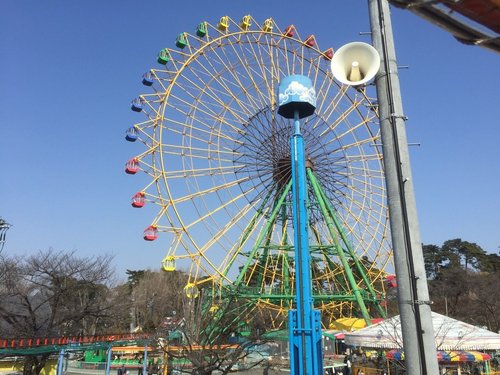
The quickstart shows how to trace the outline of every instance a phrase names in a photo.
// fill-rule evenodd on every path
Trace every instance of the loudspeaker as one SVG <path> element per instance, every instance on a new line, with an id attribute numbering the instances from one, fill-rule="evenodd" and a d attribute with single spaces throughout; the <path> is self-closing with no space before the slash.
<path id="1" fill-rule="evenodd" d="M 341 47 L 335 52 L 331 61 L 331 69 L 335 79 L 344 84 L 355 86 L 363 85 L 374 77 L 380 68 L 380 57 L 376 49 L 372 46 L 366 43 L 360 42 L 352 42 Z"/>

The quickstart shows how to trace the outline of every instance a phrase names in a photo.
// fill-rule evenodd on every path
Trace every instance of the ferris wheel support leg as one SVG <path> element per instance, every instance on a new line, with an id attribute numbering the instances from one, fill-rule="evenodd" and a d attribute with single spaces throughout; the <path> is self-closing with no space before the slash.
<path id="1" fill-rule="evenodd" d="M 353 292 L 362 315 L 368 325 L 371 325 L 371 318 L 366 306 L 360 289 L 356 281 L 350 265 L 338 238 L 339 234 L 342 238 L 345 245 L 349 250 L 350 258 L 356 263 L 357 259 L 348 242 L 346 237 L 343 235 L 342 230 L 334 215 L 333 211 L 329 211 L 327 205 L 325 197 L 322 193 L 321 189 L 312 171 L 308 168 L 307 173 L 309 178 L 327 225 L 338 251 L 338 255 L 350 286 Z M 358 270 L 362 276 L 367 289 L 370 288 L 369 282 L 362 268 L 359 266 Z"/>
<path id="2" fill-rule="evenodd" d="M 366 273 L 355 253 L 339 220 L 336 216 L 335 211 L 331 205 L 319 182 L 311 169 L 307 169 L 307 174 L 319 203 L 322 212 L 327 222 L 327 226 L 332 234 L 332 238 L 336 239 L 336 232 L 340 237 L 344 245 L 347 249 L 350 257 L 354 262 L 357 269 L 363 280 L 364 284 L 376 307 L 381 317 L 385 318 L 386 316 L 385 312 L 381 307 L 378 301 L 376 293 L 372 286 Z M 362 313 L 367 325 L 371 325 L 371 318 L 363 301 L 360 305 Z M 358 289 L 357 285 L 350 271 L 345 270 L 348 277 L 349 281 L 353 280 L 354 284 L 350 286 L 355 290 Z M 341 260 L 344 268 L 351 268 L 346 266 L 342 260 L 342 254 L 338 254 Z"/>
<path id="3" fill-rule="evenodd" d="M 307 195 L 307 185 L 303 138 L 300 132 L 300 125 L 298 109 L 294 115 L 295 132 L 290 141 L 291 150 L 293 211 L 295 253 L 296 265 L 296 310 L 290 310 L 289 317 L 290 353 L 290 367 L 291 375 L 323 375 L 323 358 L 321 338 L 321 320 L 319 311 L 313 309 L 313 303 L 311 283 L 311 276 L 306 199 Z"/>

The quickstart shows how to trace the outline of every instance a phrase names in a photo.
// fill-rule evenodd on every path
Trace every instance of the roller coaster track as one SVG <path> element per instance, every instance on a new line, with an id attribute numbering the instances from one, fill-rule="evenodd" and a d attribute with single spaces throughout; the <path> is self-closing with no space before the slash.
<path id="1" fill-rule="evenodd" d="M 13 355 L 24 355 L 48 353 L 55 353 L 63 349 L 70 351 L 76 351 L 122 345 L 133 343 L 133 344 L 148 342 L 152 335 L 142 334 L 115 334 L 88 336 L 47 337 L 27 338 L 0 338 L 0 356 Z"/>

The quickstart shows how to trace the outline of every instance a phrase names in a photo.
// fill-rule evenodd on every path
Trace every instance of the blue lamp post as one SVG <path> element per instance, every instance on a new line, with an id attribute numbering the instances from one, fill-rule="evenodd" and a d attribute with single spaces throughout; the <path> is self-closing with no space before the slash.
<path id="1" fill-rule="evenodd" d="M 296 276 L 295 280 L 296 292 L 296 309 L 289 312 L 289 330 L 291 375 L 323 375 L 323 361 L 321 337 L 321 323 L 320 312 L 313 308 L 311 273 L 311 264 L 308 239 L 308 222 L 306 205 L 307 191 L 306 168 L 303 139 L 300 128 L 300 119 L 312 115 L 316 106 L 316 95 L 311 81 L 308 77 L 300 75 L 291 75 L 283 79 L 279 86 L 279 104 L 278 113 L 285 118 L 294 119 L 294 133 L 290 140 L 291 153 L 293 213 Z"/>

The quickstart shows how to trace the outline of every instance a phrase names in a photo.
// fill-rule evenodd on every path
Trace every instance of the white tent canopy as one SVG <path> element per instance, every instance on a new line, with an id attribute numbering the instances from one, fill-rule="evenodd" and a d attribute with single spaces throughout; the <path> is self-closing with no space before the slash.
<path id="1" fill-rule="evenodd" d="M 496 350 L 500 349 L 500 335 L 490 331 L 432 312 L 432 317 L 435 337 L 437 350 Z M 399 315 L 384 321 L 354 332 L 345 333 L 345 342 L 347 345 L 371 348 L 402 349 L 403 345 L 400 317 Z"/>

